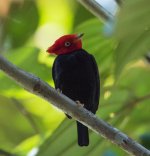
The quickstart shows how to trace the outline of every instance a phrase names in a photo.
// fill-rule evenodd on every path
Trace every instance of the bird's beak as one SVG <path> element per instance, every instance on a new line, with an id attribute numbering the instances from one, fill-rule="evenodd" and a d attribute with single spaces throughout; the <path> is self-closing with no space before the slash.
<path id="1" fill-rule="evenodd" d="M 80 39 L 81 41 L 81 39 L 84 34 L 85 33 L 79 33 L 79 35 L 78 33 L 74 39 L 74 43 L 78 42 Z"/>
<path id="2" fill-rule="evenodd" d="M 80 39 L 84 34 L 85 33 L 81 33 L 77 34 L 77 39 Z"/>

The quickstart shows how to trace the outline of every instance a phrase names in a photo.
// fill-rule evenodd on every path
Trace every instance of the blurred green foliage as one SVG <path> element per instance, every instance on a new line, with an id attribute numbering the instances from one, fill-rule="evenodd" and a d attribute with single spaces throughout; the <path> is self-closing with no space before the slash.
<path id="1" fill-rule="evenodd" d="M 20 6 L 20 4 L 16 3 L 12 3 L 8 16 L 9 16 L 10 20 L 7 20 L 5 24 L 6 33 L 6 37 L 9 38 L 10 42 L 12 48 L 16 48 L 23 45 L 28 38 L 34 33 L 38 25 L 39 17 L 38 10 L 35 1 L 30 0 L 26 0 L 23 5 L 24 6 Z"/>
<path id="2" fill-rule="evenodd" d="M 6 8 L 5 15 L 0 8 L 0 53 L 4 55 L 8 59 L 19 67 L 29 72 L 34 74 L 50 84 L 53 85 L 51 74 L 51 68 L 54 60 L 54 56 L 48 56 L 45 52 L 47 48 L 55 39 L 63 34 L 70 33 L 84 32 L 83 43 L 83 47 L 89 52 L 94 55 L 98 64 L 101 77 L 101 91 L 100 108 L 96 114 L 100 117 L 138 141 L 148 148 L 150 147 L 150 118 L 149 114 L 150 110 L 150 67 L 149 63 L 145 61 L 144 56 L 149 51 L 150 41 L 149 35 L 150 33 L 150 23 L 149 18 L 150 4 L 149 0 L 141 1 L 143 0 L 126 0 L 118 12 L 116 26 L 113 35 L 109 38 L 104 35 L 103 30 L 104 25 L 100 20 L 96 18 L 78 3 L 75 1 L 64 0 L 64 1 L 59 0 L 53 1 L 45 0 L 41 1 L 29 0 L 12 1 L 9 5 L 5 1 L 2 3 Z M 90 131 L 90 146 L 83 148 L 78 147 L 77 142 L 76 129 L 76 125 L 74 120 L 65 119 L 64 113 L 50 105 L 45 101 L 27 92 L 13 81 L 6 77 L 4 73 L 0 73 L 0 156 L 7 156 L 11 153 L 18 156 L 33 156 L 35 152 L 39 156 L 68 156 L 72 155 L 87 156 L 126 156 L 127 154 L 118 147 L 94 133 Z"/>

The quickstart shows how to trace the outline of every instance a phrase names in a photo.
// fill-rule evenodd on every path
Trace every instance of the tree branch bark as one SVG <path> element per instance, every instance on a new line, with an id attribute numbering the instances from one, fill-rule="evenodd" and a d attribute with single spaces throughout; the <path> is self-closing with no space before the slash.
<path id="1" fill-rule="evenodd" d="M 103 20 L 103 21 L 107 21 L 114 18 L 112 14 L 110 13 L 97 2 L 94 0 L 78 0 L 84 7 L 88 9 L 88 11 L 89 11 L 99 18 Z"/>
<path id="2" fill-rule="evenodd" d="M 60 109 L 64 112 L 68 114 L 85 125 L 89 127 L 89 128 L 105 138 L 109 139 L 112 143 L 116 144 L 126 151 L 127 152 L 136 156 L 150 156 L 150 151 L 139 144 L 117 129 L 113 127 L 87 110 L 81 107 L 78 107 L 75 102 L 70 99 L 64 95 L 60 93 L 59 93 L 54 89 L 44 82 L 39 78 L 33 75 L 22 70 L 11 63 L 4 58 L 4 57 L 0 56 L 0 69 L 4 72 L 11 78 L 17 82 L 19 84 L 25 89 L 30 92 L 36 95 L 41 97 Z"/>

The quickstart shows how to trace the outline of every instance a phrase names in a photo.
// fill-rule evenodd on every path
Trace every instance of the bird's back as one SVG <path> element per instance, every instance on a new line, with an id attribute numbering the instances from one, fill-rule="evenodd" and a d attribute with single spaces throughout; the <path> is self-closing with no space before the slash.
<path id="1" fill-rule="evenodd" d="M 82 49 L 72 53 L 59 55 L 55 60 L 52 73 L 55 85 L 55 88 L 59 88 L 62 92 L 64 94 L 72 99 L 72 100 L 77 101 L 77 100 L 84 104 L 85 108 L 89 110 L 94 113 L 95 113 L 98 107 L 99 102 L 100 88 L 100 83 L 98 69 L 94 57 L 86 52 L 86 51 Z"/>

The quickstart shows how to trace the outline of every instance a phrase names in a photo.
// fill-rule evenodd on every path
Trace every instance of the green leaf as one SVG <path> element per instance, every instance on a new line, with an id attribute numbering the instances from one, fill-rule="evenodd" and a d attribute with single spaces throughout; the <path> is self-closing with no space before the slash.
<path id="1" fill-rule="evenodd" d="M 150 133 L 146 133 L 141 136 L 140 137 L 140 141 L 141 143 L 145 148 L 150 149 Z"/>
<path id="2" fill-rule="evenodd" d="M 35 96 L 31 95 L 30 96 L 22 98 L 21 100 L 6 98 L 7 97 L 0 96 L 0 127 L 1 125 L 0 134 L 0 148 L 8 151 L 12 151 L 12 149 L 16 149 L 14 151 L 17 152 L 21 153 L 28 152 L 27 149 L 30 150 L 33 148 L 33 145 L 36 146 L 41 143 L 46 136 L 46 135 L 52 133 L 60 123 L 64 117 L 63 113 L 59 111 L 57 111 L 45 101 Z M 49 112 L 51 113 L 46 113 Z"/>
<path id="3" fill-rule="evenodd" d="M 124 115 L 128 118 L 126 122 L 125 120 L 124 128 L 126 132 L 130 134 L 130 136 L 136 136 L 134 137 L 138 138 L 138 136 L 148 131 L 149 131 L 149 110 L 150 94 L 149 90 L 150 86 L 150 69 L 146 66 L 139 67 L 135 66 L 137 67 L 133 67 L 128 70 L 121 75 L 116 84 L 116 88 L 123 88 L 128 91 L 129 95 L 128 94 L 128 98 L 126 98 L 126 110 Z M 123 114 L 122 110 L 121 113 Z M 133 131 L 131 130 L 136 129 Z"/>
<path id="4" fill-rule="evenodd" d="M 145 67 L 133 67 L 128 70 L 122 74 L 120 78 L 119 78 L 117 83 L 117 87 L 120 87 L 129 89 L 132 94 L 137 97 L 143 96 L 149 94 L 150 88 L 149 90 L 150 86 L 150 68 L 149 70 L 148 66 L 143 66 Z"/>
<path id="5" fill-rule="evenodd" d="M 129 61 L 136 60 L 142 57 L 148 52 L 150 48 L 150 43 L 149 45 L 150 39 L 150 22 L 149 18 L 150 10 L 150 1 L 148 0 L 142 1 L 144 0 L 135 0 L 129 1 L 131 0 L 125 0 L 124 4 L 120 10 L 117 22 L 117 24 L 115 36 L 119 43 L 114 55 L 115 55 L 116 67 L 116 75 L 119 75 L 123 69 L 123 68 Z"/>
<path id="6" fill-rule="evenodd" d="M 7 18 L 5 25 L 5 39 L 11 48 L 15 48 L 23 45 L 35 31 L 38 25 L 39 17 L 39 16 L 36 4 L 34 0 L 25 0 L 27 1 L 23 1 L 23 5 L 22 3 L 14 2 L 12 3 L 9 14 L 9 18 Z"/>
<path id="7" fill-rule="evenodd" d="M 20 141 L 26 138 L 36 134 L 34 130 L 30 124 L 19 111 L 15 105 L 12 101 L 13 100 L 0 96 L 0 128 L 1 126 L 0 133 L 0 147 L 1 149 L 10 150 L 14 148 Z"/>

